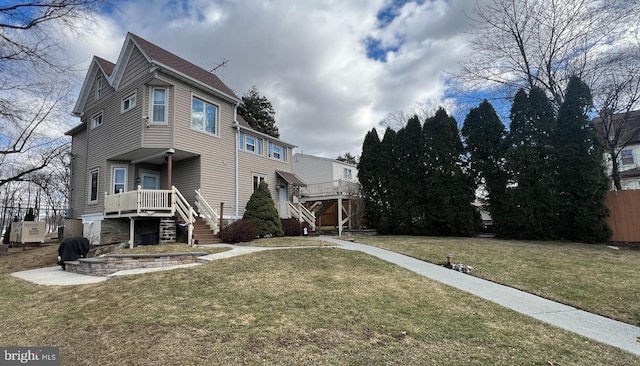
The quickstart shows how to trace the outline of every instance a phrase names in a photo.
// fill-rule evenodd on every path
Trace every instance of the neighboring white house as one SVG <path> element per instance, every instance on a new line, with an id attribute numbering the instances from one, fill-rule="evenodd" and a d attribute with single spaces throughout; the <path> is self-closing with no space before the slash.
<path id="1" fill-rule="evenodd" d="M 332 227 L 338 230 L 341 236 L 344 228 L 351 228 L 355 224 L 353 220 L 357 215 L 360 191 L 360 187 L 358 179 L 358 171 L 356 165 L 328 158 L 297 153 L 292 156 L 292 172 L 306 182 L 306 187 L 301 187 L 299 202 L 304 202 L 308 209 L 314 212 L 319 221 L 317 226 L 324 227 Z"/>
<path id="2" fill-rule="evenodd" d="M 620 151 L 618 157 L 618 168 L 620 172 L 621 184 L 623 190 L 640 189 L 640 110 L 630 112 L 625 128 L 622 134 L 622 140 L 629 141 Z M 612 171 L 612 163 L 607 153 L 605 153 L 605 160 L 608 176 L 611 177 Z M 616 189 L 611 181 L 611 190 Z M 619 115 L 614 115 L 613 119 L 620 118 Z M 598 119 L 595 119 L 596 123 L 598 123 Z"/>
<path id="3" fill-rule="evenodd" d="M 297 153 L 293 155 L 292 169 L 294 173 L 303 179 L 306 183 L 311 184 L 330 182 L 341 180 L 352 182 L 358 182 L 358 171 L 356 165 L 351 164 L 333 159 Z"/>

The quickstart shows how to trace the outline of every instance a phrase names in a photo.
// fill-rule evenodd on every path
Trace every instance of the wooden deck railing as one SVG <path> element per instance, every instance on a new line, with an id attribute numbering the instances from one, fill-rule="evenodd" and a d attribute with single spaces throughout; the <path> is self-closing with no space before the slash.
<path id="1" fill-rule="evenodd" d="M 105 210 L 105 214 L 115 214 L 119 215 L 137 213 L 135 214 L 160 212 L 174 215 L 176 206 L 171 203 L 171 194 L 174 190 L 144 190 L 139 187 L 137 190 L 109 195 L 105 193 L 105 198 L 104 202 Z"/>
<path id="2" fill-rule="evenodd" d="M 320 183 L 310 184 L 306 187 L 301 187 L 301 192 L 302 196 L 315 197 L 343 195 L 348 196 L 356 196 L 360 194 L 360 187 L 359 183 L 345 180 L 335 180 L 333 181 Z"/>

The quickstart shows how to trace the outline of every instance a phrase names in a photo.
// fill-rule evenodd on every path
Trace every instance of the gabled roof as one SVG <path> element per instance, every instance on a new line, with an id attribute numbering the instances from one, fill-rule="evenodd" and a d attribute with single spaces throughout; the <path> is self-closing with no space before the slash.
<path id="1" fill-rule="evenodd" d="M 98 65 L 106 76 L 111 76 L 112 73 L 116 65 L 104 59 L 97 56 L 93 56 Z"/>
<path id="2" fill-rule="evenodd" d="M 640 143 L 640 110 L 636 110 L 634 111 L 630 111 L 627 117 L 627 121 L 622 132 L 620 137 L 620 141 L 624 142 L 628 141 L 627 145 L 632 144 L 636 144 Z M 602 139 L 606 139 L 606 136 L 604 136 L 604 130 L 602 124 L 602 120 L 599 116 L 593 120 L 596 126 L 596 130 Z M 620 113 L 613 115 L 614 123 L 621 120 L 625 117 L 625 113 Z"/>
<path id="3" fill-rule="evenodd" d="M 174 54 L 161 48 L 134 34 L 128 33 L 117 61 L 115 64 L 101 58 L 94 56 L 86 76 L 73 113 L 79 116 L 83 111 L 93 80 L 89 75 L 94 75 L 96 68 L 100 69 L 112 87 L 117 91 L 133 49 L 137 48 L 144 56 L 150 64 L 158 70 L 198 86 L 212 93 L 232 102 L 239 102 L 240 100 L 231 89 L 224 84 L 217 76 Z"/>

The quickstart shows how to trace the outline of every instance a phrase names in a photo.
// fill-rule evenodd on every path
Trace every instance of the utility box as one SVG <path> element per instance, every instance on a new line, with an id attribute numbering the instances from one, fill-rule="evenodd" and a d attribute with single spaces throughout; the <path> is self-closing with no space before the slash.
<path id="1" fill-rule="evenodd" d="M 17 243 L 44 243 L 45 231 L 45 221 L 21 221 L 19 222 L 12 222 L 11 227 L 11 232 L 10 236 L 13 241 Z"/>

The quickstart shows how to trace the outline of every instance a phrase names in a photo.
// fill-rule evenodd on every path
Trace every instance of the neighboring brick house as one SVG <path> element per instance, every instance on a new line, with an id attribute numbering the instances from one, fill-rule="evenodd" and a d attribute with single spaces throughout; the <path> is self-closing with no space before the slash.
<path id="1" fill-rule="evenodd" d="M 223 202 L 223 219 L 232 220 L 242 217 L 247 202 L 255 187 L 263 180 L 268 183 L 274 200 L 290 201 L 297 185 L 302 184 L 292 172 L 292 149 L 294 145 L 253 130 L 236 111 L 241 99 L 215 75 L 129 32 L 115 64 L 98 57 L 93 58 L 73 112 L 82 122 L 66 134 L 72 136 L 70 218 L 83 221 L 83 233 L 93 244 L 126 241 L 134 242 L 159 241 L 150 234 L 163 235 L 162 230 L 172 230 L 173 216 L 195 240 L 194 226 L 204 218 L 209 226 L 209 237 L 218 230 L 220 207 Z"/>
<path id="2" fill-rule="evenodd" d="M 623 127 L 620 140 L 626 142 L 626 146 L 618 148 L 618 166 L 621 185 L 623 190 L 640 189 L 640 109 L 629 113 L 627 120 Z M 609 154 L 605 152 L 605 162 L 608 176 L 612 177 L 612 163 Z M 602 138 L 606 140 L 601 124 L 601 118 L 596 118 L 594 121 Z M 623 114 L 613 115 L 613 121 L 623 118 Z M 616 189 L 611 181 L 611 190 Z"/>

